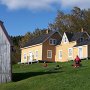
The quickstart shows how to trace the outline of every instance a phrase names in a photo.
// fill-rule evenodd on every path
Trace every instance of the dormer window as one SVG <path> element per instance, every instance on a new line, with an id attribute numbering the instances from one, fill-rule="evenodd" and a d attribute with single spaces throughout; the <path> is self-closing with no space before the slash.
<path id="1" fill-rule="evenodd" d="M 57 41 L 56 39 L 50 39 L 49 42 L 50 45 L 56 45 Z"/>
<path id="2" fill-rule="evenodd" d="M 83 42 L 84 40 L 84 38 L 82 36 L 80 39 L 80 42 Z"/>
<path id="3" fill-rule="evenodd" d="M 62 40 L 63 43 L 68 43 L 68 39 L 66 33 L 64 33 Z"/>
<path id="4" fill-rule="evenodd" d="M 67 42 L 67 38 L 65 36 L 64 42 Z"/>

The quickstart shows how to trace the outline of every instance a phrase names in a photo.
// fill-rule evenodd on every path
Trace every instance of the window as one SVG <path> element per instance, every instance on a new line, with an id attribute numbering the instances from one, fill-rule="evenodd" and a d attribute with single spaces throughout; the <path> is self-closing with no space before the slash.
<path id="1" fill-rule="evenodd" d="M 36 50 L 35 53 L 35 57 L 38 58 L 38 50 Z"/>
<path id="2" fill-rule="evenodd" d="M 64 33 L 62 40 L 63 43 L 67 43 L 68 41 L 67 35 Z"/>
<path id="3" fill-rule="evenodd" d="M 56 45 L 57 41 L 56 39 L 50 39 L 49 42 L 50 45 Z"/>
<path id="4" fill-rule="evenodd" d="M 68 51 L 68 56 L 71 57 L 72 57 L 73 53 L 73 49 L 71 48 L 69 48 Z"/>
<path id="5" fill-rule="evenodd" d="M 52 50 L 48 50 L 47 53 L 47 58 L 52 58 Z"/>
<path id="6" fill-rule="evenodd" d="M 65 36 L 64 42 L 67 42 L 67 38 Z"/>
<path id="7" fill-rule="evenodd" d="M 59 59 L 62 59 L 62 50 L 59 50 Z"/>
<path id="8" fill-rule="evenodd" d="M 83 48 L 84 47 L 80 46 L 78 48 L 78 55 L 81 60 L 83 57 Z"/>
<path id="9" fill-rule="evenodd" d="M 82 36 L 80 39 L 80 42 L 83 42 L 84 40 L 84 38 Z"/>
<path id="10" fill-rule="evenodd" d="M 24 54 L 24 58 L 25 60 L 27 56 L 25 55 L 27 54 Z"/>

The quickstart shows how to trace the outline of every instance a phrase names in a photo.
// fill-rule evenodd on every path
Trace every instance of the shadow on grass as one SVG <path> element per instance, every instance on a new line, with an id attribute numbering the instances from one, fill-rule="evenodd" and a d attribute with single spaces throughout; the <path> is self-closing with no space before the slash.
<path id="1" fill-rule="evenodd" d="M 32 72 L 20 73 L 14 73 L 12 74 L 12 78 L 13 82 L 15 82 L 26 79 L 32 77 L 42 75 L 55 73 L 59 73 L 63 71 L 58 71 L 60 72 Z"/>

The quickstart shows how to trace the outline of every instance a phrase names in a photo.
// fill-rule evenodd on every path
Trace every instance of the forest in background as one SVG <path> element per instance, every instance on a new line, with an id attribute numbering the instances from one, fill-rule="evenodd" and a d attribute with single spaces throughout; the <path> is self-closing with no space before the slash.
<path id="1" fill-rule="evenodd" d="M 29 40 L 33 38 L 37 37 L 41 35 L 46 34 L 46 30 L 48 30 L 52 31 L 56 30 L 60 31 L 61 35 L 62 34 L 65 32 L 80 32 L 82 28 L 90 34 L 90 9 L 86 10 L 87 9 L 81 9 L 78 7 L 74 7 L 71 11 L 71 12 L 67 14 L 62 11 L 58 10 L 57 13 L 55 20 L 54 19 L 53 23 L 49 23 L 48 26 L 48 28 L 40 29 L 39 28 L 35 29 L 35 32 L 34 30 L 31 34 L 31 32 L 27 32 L 25 35 L 21 36 L 11 36 L 11 39 L 13 43 L 13 48 L 11 56 L 12 54 L 12 63 L 14 64 L 18 62 L 20 62 L 21 53 L 20 48 L 24 46 L 28 41 Z"/>

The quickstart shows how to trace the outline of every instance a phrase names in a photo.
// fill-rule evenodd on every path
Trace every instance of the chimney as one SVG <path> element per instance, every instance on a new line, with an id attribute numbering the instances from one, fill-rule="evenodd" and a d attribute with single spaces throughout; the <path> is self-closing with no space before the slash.
<path id="1" fill-rule="evenodd" d="M 85 29 L 81 28 L 81 32 L 84 32 L 84 30 Z"/>
<path id="2" fill-rule="evenodd" d="M 50 31 L 46 30 L 46 34 L 50 33 L 48 32 Z"/>

